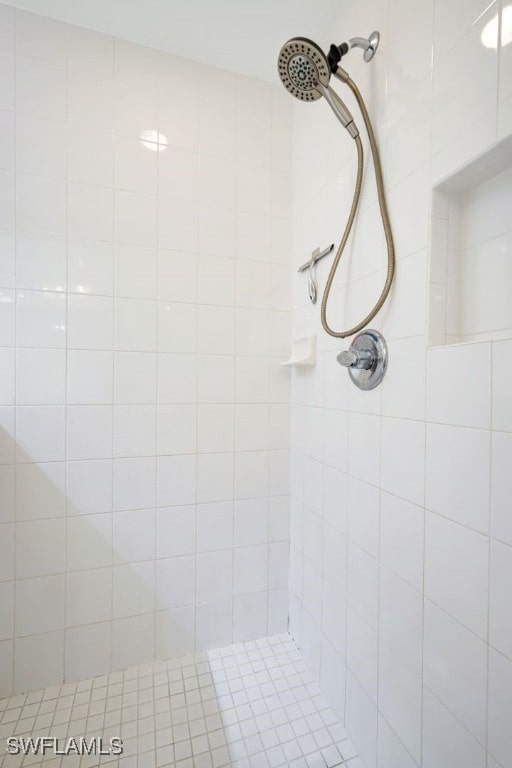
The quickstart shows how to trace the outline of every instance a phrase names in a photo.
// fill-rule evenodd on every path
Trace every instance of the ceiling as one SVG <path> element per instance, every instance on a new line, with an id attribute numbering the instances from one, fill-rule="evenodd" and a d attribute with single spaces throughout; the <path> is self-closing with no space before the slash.
<path id="1" fill-rule="evenodd" d="M 12 5 L 132 41 L 243 74 L 272 81 L 276 80 L 276 58 L 282 43 L 296 35 L 310 37 L 322 44 L 341 0 L 231 0 L 7 0 Z"/>

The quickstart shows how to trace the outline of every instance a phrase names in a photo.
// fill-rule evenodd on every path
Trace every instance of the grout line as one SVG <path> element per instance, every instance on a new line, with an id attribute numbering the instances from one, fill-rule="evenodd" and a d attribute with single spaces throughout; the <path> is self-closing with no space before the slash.
<path id="1" fill-rule="evenodd" d="M 67 630 L 68 618 L 68 549 L 67 545 L 68 539 L 68 509 L 67 486 L 67 469 L 68 411 L 67 407 L 69 360 L 68 344 L 69 328 L 68 257 L 68 230 L 69 196 L 68 171 L 69 153 L 68 114 L 68 90 L 69 86 L 68 57 L 68 39 L 67 28 L 63 31 L 65 51 L 65 65 L 64 69 L 66 102 L 65 103 L 65 123 L 66 129 L 65 152 L 65 188 L 66 192 L 65 203 L 65 214 L 64 237 L 66 253 L 65 274 L 65 332 L 64 347 L 65 351 L 64 410 L 64 464 L 63 468 L 64 478 L 64 574 L 63 578 L 64 590 L 63 598 L 64 602 L 63 610 L 64 624 L 62 632 L 63 636 L 62 680 L 64 684 L 66 677 L 66 664 L 68 653 L 68 634 Z"/>
<path id="2" fill-rule="evenodd" d="M 10 675 L 11 681 L 11 695 L 15 690 L 15 686 L 17 666 L 16 639 L 17 614 L 16 607 L 18 593 L 17 564 L 16 554 L 18 545 L 18 467 L 17 444 L 18 417 L 17 408 L 18 378 L 17 374 L 18 312 L 17 290 L 18 274 L 18 241 L 17 218 L 17 206 L 14 204 L 14 289 L 13 293 L 14 303 L 14 413 L 13 421 L 14 433 L 13 459 L 14 465 L 14 496 L 13 523 L 14 527 L 13 579 L 13 599 L 12 634 L 11 647 L 12 659 Z M 14 59 L 15 63 L 14 76 L 14 175 L 13 181 L 15 200 L 17 191 L 17 161 L 18 141 L 17 130 L 18 124 L 17 99 L 18 83 L 16 61 L 18 44 L 17 39 L 18 12 L 15 7 L 13 11 L 14 27 Z"/>
<path id="3" fill-rule="evenodd" d="M 488 493 L 488 538 L 487 599 L 487 621 L 486 630 L 487 634 L 486 641 L 487 646 L 486 663 L 486 701 L 485 734 L 486 764 L 489 765 L 489 721 L 490 699 L 490 669 L 491 643 L 491 590 L 492 568 L 492 488 L 493 454 L 494 443 L 492 430 L 489 435 L 489 440 L 490 444 L 489 448 L 490 462 L 489 460 L 490 471 Z M 491 428 L 494 421 L 494 399 L 493 395 L 494 385 L 494 358 L 496 354 L 495 344 L 491 344 L 490 351 L 490 418 Z M 501 12 L 499 16 L 501 20 Z"/>

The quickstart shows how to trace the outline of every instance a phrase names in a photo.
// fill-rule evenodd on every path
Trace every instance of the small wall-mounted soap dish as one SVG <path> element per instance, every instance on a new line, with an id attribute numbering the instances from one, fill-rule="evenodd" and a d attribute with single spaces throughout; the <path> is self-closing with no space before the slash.
<path id="1" fill-rule="evenodd" d="M 316 336 L 298 338 L 292 341 L 292 348 L 291 357 L 286 361 L 281 363 L 282 366 L 295 367 L 311 367 L 316 365 Z"/>

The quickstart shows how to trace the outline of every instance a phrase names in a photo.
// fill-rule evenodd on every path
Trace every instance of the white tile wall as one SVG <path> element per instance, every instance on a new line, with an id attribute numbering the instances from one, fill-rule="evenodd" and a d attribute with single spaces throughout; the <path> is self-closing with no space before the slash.
<path id="1" fill-rule="evenodd" d="M 0 695 L 100 673 L 174 653 L 187 653 L 287 629 L 289 373 L 278 365 L 289 351 L 291 215 L 291 103 L 282 89 L 1 5 L 0 164 L 0 356 Z M 140 134 L 148 130 L 163 133 L 162 144 L 141 144 Z"/>
<path id="2" fill-rule="evenodd" d="M 294 335 L 317 334 L 318 360 L 316 368 L 293 374 L 292 401 L 290 631 L 328 691 L 327 672 L 337 654 L 344 695 L 332 700 L 367 768 L 446 768 L 511 766 L 510 716 L 512 675 L 510 473 L 512 457 L 509 338 L 427 349 L 427 250 L 441 247 L 445 231 L 429 245 L 429 217 L 447 218 L 438 198 L 432 198 L 431 187 L 503 139 L 510 145 L 512 126 L 508 80 L 501 75 L 510 69 L 510 44 L 498 43 L 497 13 L 507 13 L 507 3 L 428 0 L 415 4 L 394 0 L 387 4 L 369 1 L 345 4 L 328 30 L 329 41 L 364 32 L 369 18 L 382 35 L 382 45 L 370 66 L 355 52 L 343 64 L 361 87 L 378 132 L 397 251 L 396 282 L 389 300 L 373 323 L 388 339 L 390 364 L 383 386 L 372 393 L 357 392 L 335 360 L 335 352 L 349 344 L 328 338 L 320 327 L 318 307 L 309 305 L 304 275 L 293 276 Z M 293 269 L 297 268 L 314 248 L 339 239 L 353 189 L 354 149 L 327 107 L 294 103 L 294 214 Z M 372 179 L 368 177 L 359 223 L 330 307 L 338 326 L 349 325 L 367 312 L 382 284 L 385 255 Z M 510 228 L 502 197 L 497 198 L 495 215 Z M 351 108 L 358 113 L 348 90 L 335 83 Z M 317 555 L 315 537 L 326 541 L 322 557 Z M 320 616 L 314 599 L 321 590 L 323 607 Z M 320 290 L 327 276 L 327 266 L 319 270 Z M 466 222 L 466 229 L 478 224 L 474 216 Z M 506 291 L 506 272 L 497 276 Z"/>

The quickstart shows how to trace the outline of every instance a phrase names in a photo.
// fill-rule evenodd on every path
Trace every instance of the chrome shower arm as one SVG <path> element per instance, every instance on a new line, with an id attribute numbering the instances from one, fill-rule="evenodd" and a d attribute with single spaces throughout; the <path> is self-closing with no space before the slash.
<path id="1" fill-rule="evenodd" d="M 354 48 L 359 48 L 363 50 L 363 57 L 365 62 L 370 62 L 374 55 L 379 45 L 380 39 L 380 35 L 378 31 L 373 31 L 368 38 L 356 37 L 349 39 L 348 43 L 344 42 L 338 45 L 332 44 L 329 51 L 328 58 L 329 65 L 332 73 L 335 74 L 338 65 L 340 61 L 348 52 Z"/>
<path id="2" fill-rule="evenodd" d="M 363 55 L 364 61 L 368 63 L 373 57 L 378 47 L 380 39 L 379 32 L 373 30 L 368 39 L 359 37 L 350 38 L 349 42 L 350 48 L 358 47 L 363 49 L 364 53 Z"/>

